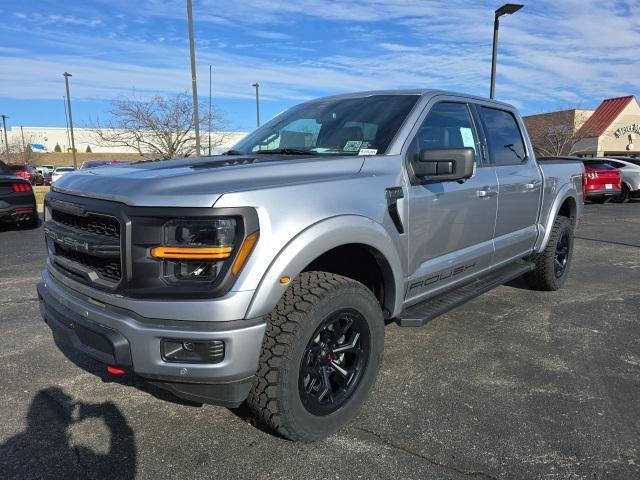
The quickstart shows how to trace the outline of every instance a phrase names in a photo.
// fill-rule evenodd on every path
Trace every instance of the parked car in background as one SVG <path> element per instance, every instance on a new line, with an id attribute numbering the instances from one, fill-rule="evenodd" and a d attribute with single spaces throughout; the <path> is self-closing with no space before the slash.
<path id="1" fill-rule="evenodd" d="M 35 227 L 38 223 L 38 219 L 35 196 L 30 181 L 21 176 L 17 175 L 0 160 L 0 222 L 17 224 L 21 226 Z"/>
<path id="2" fill-rule="evenodd" d="M 55 168 L 54 165 L 42 165 L 38 168 L 41 168 L 43 172 L 43 174 L 47 173 L 52 174 Z"/>
<path id="3" fill-rule="evenodd" d="M 620 170 L 622 177 L 621 193 L 611 199 L 612 202 L 621 203 L 625 202 L 630 198 L 640 198 L 640 159 L 636 158 L 624 158 L 613 157 L 602 159 L 609 165 Z"/>
<path id="4" fill-rule="evenodd" d="M 61 177 L 68 173 L 75 171 L 75 167 L 56 167 L 52 175 L 51 181 L 52 185 L 54 183 Z"/>
<path id="5" fill-rule="evenodd" d="M 553 156 L 551 157 L 538 157 L 538 161 L 561 160 L 573 160 L 581 161 L 584 165 L 585 169 L 584 186 L 584 198 L 594 203 L 603 203 L 621 194 L 621 174 L 620 170 L 609 165 L 606 160 L 594 158 L 585 158 L 569 156 Z"/>
<path id="6" fill-rule="evenodd" d="M 28 181 L 33 185 L 44 185 L 44 180 L 43 175 L 39 172 L 32 166 L 28 164 L 12 164 L 7 167 L 16 175 Z"/>

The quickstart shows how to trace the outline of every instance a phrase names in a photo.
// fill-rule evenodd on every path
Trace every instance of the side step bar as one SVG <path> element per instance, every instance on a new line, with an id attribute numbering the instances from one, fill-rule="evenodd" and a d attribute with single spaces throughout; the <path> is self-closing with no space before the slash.
<path id="1" fill-rule="evenodd" d="M 400 314 L 396 320 L 401 327 L 419 327 L 431 320 L 459 306 L 464 303 L 520 276 L 534 269 L 534 264 L 530 262 L 519 261 L 480 277 L 470 283 L 441 294 L 410 307 Z"/>

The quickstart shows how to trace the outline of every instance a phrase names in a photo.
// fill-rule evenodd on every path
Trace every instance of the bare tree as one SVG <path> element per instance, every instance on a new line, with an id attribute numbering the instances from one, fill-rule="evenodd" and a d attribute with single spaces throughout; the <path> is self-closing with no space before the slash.
<path id="1" fill-rule="evenodd" d="M 189 156 L 195 152 L 195 140 L 193 107 L 191 98 L 184 93 L 174 96 L 155 96 L 148 99 L 139 99 L 134 96 L 114 100 L 109 112 L 112 118 L 105 124 L 98 123 L 92 127 L 92 135 L 94 143 L 101 146 L 122 147 L 134 149 L 142 155 L 149 154 L 167 159 L 179 156 Z M 223 125 L 223 117 L 215 112 L 211 112 L 211 120 L 214 130 L 219 130 Z M 221 134 L 212 135 L 212 143 L 218 146 L 225 140 Z M 202 126 L 209 123 L 209 112 L 199 119 Z M 203 107 L 200 111 L 208 111 Z"/>
<path id="2" fill-rule="evenodd" d="M 570 155 L 575 153 L 574 148 L 578 142 L 585 137 L 579 133 L 581 126 L 585 123 L 589 116 L 584 110 L 574 109 L 568 109 L 544 114 L 534 115 L 525 118 L 525 122 L 536 154 L 542 156 L 555 156 Z"/>

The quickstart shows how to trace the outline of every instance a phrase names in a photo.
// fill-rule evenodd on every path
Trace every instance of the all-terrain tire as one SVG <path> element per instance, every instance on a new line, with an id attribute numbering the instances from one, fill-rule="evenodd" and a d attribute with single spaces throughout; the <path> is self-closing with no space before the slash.
<path id="1" fill-rule="evenodd" d="M 574 238 L 573 225 L 569 218 L 562 216 L 558 216 L 555 221 L 546 247 L 544 251 L 532 255 L 530 259 L 535 265 L 535 269 L 526 274 L 525 278 L 530 287 L 537 290 L 548 291 L 554 291 L 560 289 L 564 284 L 569 273 L 573 251 Z M 556 267 L 558 258 L 558 249 L 560 244 L 566 243 L 567 248 L 566 257 L 566 261 L 560 275 Z"/>
<path id="2" fill-rule="evenodd" d="M 317 440 L 334 433 L 355 416 L 367 399 L 374 385 L 382 361 L 384 341 L 384 321 L 380 305 L 372 292 L 359 282 L 339 275 L 315 271 L 301 273 L 291 284 L 276 307 L 267 317 L 267 326 L 256 380 L 247 399 L 247 403 L 258 419 L 288 439 L 306 442 Z M 360 346 L 360 351 L 368 351 L 361 357 L 367 359 L 351 392 L 337 410 L 327 414 L 313 414 L 303 403 L 303 393 L 300 386 L 303 359 L 309 355 L 308 346 L 328 319 L 342 311 L 350 311 L 358 315 L 360 327 L 366 330 L 367 348 Z"/>

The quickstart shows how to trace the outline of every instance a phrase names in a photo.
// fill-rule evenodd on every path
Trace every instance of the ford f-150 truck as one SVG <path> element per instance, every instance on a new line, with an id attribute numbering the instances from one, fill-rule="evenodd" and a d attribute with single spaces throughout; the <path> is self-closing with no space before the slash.
<path id="1" fill-rule="evenodd" d="M 270 120 L 221 156 L 144 162 L 69 173 L 57 181 L 46 198 L 44 229 L 49 258 L 38 291 L 42 316 L 59 340 L 105 364 L 112 373 L 129 372 L 189 400 L 235 407 L 246 401 L 257 417 L 287 438 L 308 442 L 331 434 L 355 416 L 369 395 L 382 362 L 385 321 L 413 328 L 492 288 L 524 275 L 533 289 L 556 290 L 565 283 L 571 263 L 574 233 L 583 205 L 583 165 L 566 161 L 537 163 L 521 117 L 512 106 L 492 100 L 434 90 L 374 91 L 331 97 L 300 104 Z"/>

